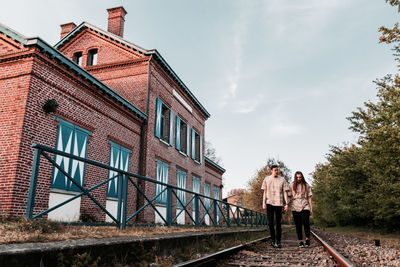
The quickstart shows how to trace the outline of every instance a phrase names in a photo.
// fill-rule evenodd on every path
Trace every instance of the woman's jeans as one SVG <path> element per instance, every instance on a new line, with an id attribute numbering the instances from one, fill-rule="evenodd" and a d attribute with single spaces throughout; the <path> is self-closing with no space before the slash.
<path id="1" fill-rule="evenodd" d="M 298 236 L 298 240 L 303 240 L 302 229 L 304 227 L 305 236 L 309 239 L 310 239 L 310 222 L 309 224 L 310 211 L 308 210 L 303 210 L 300 212 L 292 211 L 293 217 L 295 222 L 297 235 Z"/>

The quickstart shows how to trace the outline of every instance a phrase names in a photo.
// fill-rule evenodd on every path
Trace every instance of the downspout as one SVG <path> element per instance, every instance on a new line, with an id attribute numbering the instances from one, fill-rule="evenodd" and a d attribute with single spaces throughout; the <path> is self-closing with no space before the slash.
<path id="1" fill-rule="evenodd" d="M 145 143 L 147 131 L 147 127 L 148 121 L 147 119 L 141 126 L 140 136 L 139 165 L 139 174 L 143 176 L 147 175 L 146 174 L 144 166 L 145 154 L 146 153 L 145 148 Z M 150 76 L 150 62 L 152 58 L 152 54 L 149 59 L 148 70 L 147 91 L 146 102 L 145 113 L 148 117 L 149 104 Z M 140 207 L 141 197 L 139 192 L 137 189 L 136 204 L 136 209 L 137 211 Z M 138 179 L 138 186 L 142 191 L 142 180 Z M 138 216 L 135 217 L 136 221 L 138 220 Z"/>

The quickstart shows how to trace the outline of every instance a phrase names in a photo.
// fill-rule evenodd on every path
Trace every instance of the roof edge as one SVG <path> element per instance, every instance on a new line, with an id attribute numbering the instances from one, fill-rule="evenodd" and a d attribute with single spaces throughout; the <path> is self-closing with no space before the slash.
<path id="1" fill-rule="evenodd" d="M 211 165 L 216 168 L 223 173 L 224 173 L 227 171 L 219 165 L 209 158 L 205 156 L 205 161 Z"/>

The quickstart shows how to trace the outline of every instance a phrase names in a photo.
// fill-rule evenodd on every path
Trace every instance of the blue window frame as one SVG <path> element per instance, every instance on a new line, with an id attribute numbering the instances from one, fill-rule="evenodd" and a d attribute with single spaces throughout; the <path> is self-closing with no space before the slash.
<path id="1" fill-rule="evenodd" d="M 204 185 L 204 195 L 210 197 L 210 184 L 206 183 Z M 211 205 L 210 204 L 210 200 L 209 198 L 205 198 L 204 202 L 205 206 L 206 209 L 209 210 Z"/>
<path id="2" fill-rule="evenodd" d="M 183 171 L 179 169 L 177 169 L 177 187 L 181 188 L 186 189 L 186 180 L 187 176 L 186 172 Z M 184 205 L 186 202 L 186 192 L 182 190 L 177 190 L 177 197 Z M 182 208 L 182 204 L 177 200 L 177 207 Z"/>
<path id="3" fill-rule="evenodd" d="M 109 164 L 111 168 L 112 167 L 125 171 L 129 171 L 129 154 L 132 151 L 122 146 L 111 141 L 109 141 L 111 145 L 110 154 L 110 160 Z M 117 198 L 118 196 L 118 184 L 119 178 L 115 178 L 108 183 L 107 197 L 113 197 Z M 108 178 L 114 177 L 114 176 L 118 175 L 118 172 L 111 170 L 109 172 Z"/>
<path id="4" fill-rule="evenodd" d="M 60 118 L 56 117 L 59 123 L 57 138 L 56 149 L 61 151 L 67 153 L 84 158 L 87 156 L 88 137 L 91 132 L 84 129 Z M 79 184 L 79 185 L 84 186 L 85 167 L 85 163 L 62 156 L 56 154 L 55 158 L 55 162 Z M 66 190 L 79 191 L 78 187 L 71 182 L 65 175 L 60 172 L 58 168 L 54 167 L 53 170 L 52 182 L 51 187 Z"/>
<path id="5" fill-rule="evenodd" d="M 219 187 L 215 186 L 214 187 L 214 193 L 213 197 L 214 199 L 218 199 L 219 201 L 220 197 L 219 194 L 220 190 Z"/>
<path id="6" fill-rule="evenodd" d="M 192 128 L 191 135 L 191 158 L 197 162 L 201 164 L 202 162 L 202 136 L 196 131 Z"/>
<path id="7" fill-rule="evenodd" d="M 174 117 L 173 112 L 161 99 L 157 98 L 156 103 L 155 129 L 155 136 L 164 141 L 168 143 L 172 146 L 173 144 L 173 121 Z"/>
<path id="8" fill-rule="evenodd" d="M 187 155 L 189 154 L 189 138 L 190 128 L 188 124 L 178 116 L 176 116 L 176 125 L 175 146 L 177 150 Z"/>
<path id="9" fill-rule="evenodd" d="M 166 163 L 160 160 L 156 160 L 157 162 L 157 181 L 163 182 L 164 183 L 168 183 L 168 174 L 169 164 Z M 166 192 L 165 190 L 162 194 L 157 197 L 156 202 L 159 203 L 165 204 L 167 196 Z M 158 184 L 156 186 L 156 196 L 166 188 L 166 186 Z"/>

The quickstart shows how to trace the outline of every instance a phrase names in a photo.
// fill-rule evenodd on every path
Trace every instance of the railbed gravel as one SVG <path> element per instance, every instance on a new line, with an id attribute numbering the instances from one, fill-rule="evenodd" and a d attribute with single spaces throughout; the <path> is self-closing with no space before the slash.
<path id="1" fill-rule="evenodd" d="M 400 248 L 388 246 L 384 244 L 376 247 L 373 241 L 334 232 L 328 232 L 315 229 L 313 231 L 349 260 L 358 266 L 367 266 L 371 267 L 378 266 L 393 266 L 400 267 Z"/>

